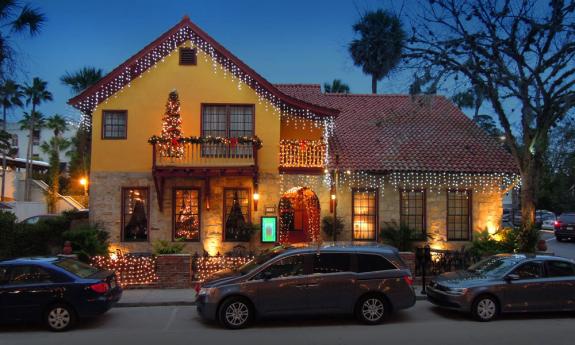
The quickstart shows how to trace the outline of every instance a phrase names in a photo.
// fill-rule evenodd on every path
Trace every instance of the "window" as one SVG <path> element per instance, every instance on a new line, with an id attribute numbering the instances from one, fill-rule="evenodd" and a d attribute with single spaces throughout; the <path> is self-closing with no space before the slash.
<path id="1" fill-rule="evenodd" d="M 470 207 L 471 201 L 470 191 L 447 191 L 447 240 L 465 241 L 470 239 L 471 217 Z"/>
<path id="2" fill-rule="evenodd" d="M 40 145 L 40 138 L 41 140 L 40 130 L 34 130 L 33 133 L 33 145 Z"/>
<path id="3" fill-rule="evenodd" d="M 147 241 L 149 234 L 148 224 L 149 216 L 149 189 L 140 187 L 130 188 L 122 188 L 122 217 L 123 241 Z"/>
<path id="4" fill-rule="evenodd" d="M 512 272 L 512 274 L 514 274 L 518 275 L 520 279 L 532 279 L 541 278 L 542 276 L 542 265 L 538 262 L 528 262 L 526 263 L 521 265 Z"/>
<path id="5" fill-rule="evenodd" d="M 386 259 L 380 255 L 368 254 L 357 254 L 357 266 L 358 264 L 357 271 L 359 273 L 363 273 L 377 271 L 389 270 L 396 269 L 396 267 Z"/>
<path id="6" fill-rule="evenodd" d="M 11 145 L 13 147 L 18 147 L 18 135 L 16 134 L 12 134 L 12 138 Z"/>
<path id="7" fill-rule="evenodd" d="M 227 138 L 250 137 L 254 135 L 253 128 L 254 106 L 250 105 L 204 105 L 202 109 L 202 136 L 223 137 Z M 241 144 L 232 142 L 228 145 L 216 144 L 203 144 L 203 155 L 223 157 L 251 157 L 253 154 L 253 148 L 251 144 Z"/>
<path id="8" fill-rule="evenodd" d="M 378 194 L 376 190 L 352 190 L 352 204 L 353 240 L 376 240 L 377 224 L 377 215 L 378 211 L 377 206 L 377 202 Z"/>
<path id="9" fill-rule="evenodd" d="M 49 283 L 54 281 L 50 273 L 39 267 L 35 266 L 15 266 L 11 268 L 10 276 L 8 284 L 11 285 L 19 285 L 32 284 Z"/>
<path id="10" fill-rule="evenodd" d="M 425 217 L 426 212 L 425 205 L 425 190 L 413 190 L 415 191 L 402 190 L 400 193 L 400 222 L 410 228 L 420 233 L 423 238 L 426 232 Z"/>
<path id="11" fill-rule="evenodd" d="M 197 57 L 196 50 L 191 48 L 180 48 L 179 51 L 179 64 L 182 65 L 196 65 L 197 63 Z"/>
<path id="12" fill-rule="evenodd" d="M 545 264 L 547 271 L 547 275 L 550 277 L 558 277 L 571 276 L 575 275 L 574 267 L 571 263 L 560 261 L 547 261 Z"/>
<path id="13" fill-rule="evenodd" d="M 58 261 L 54 262 L 55 265 L 81 278 L 86 278 L 90 277 L 99 272 L 99 269 L 79 261 L 67 259 L 63 259 Z"/>
<path id="14" fill-rule="evenodd" d="M 351 271 L 351 265 L 350 261 L 351 257 L 349 254 L 341 253 L 322 253 L 318 255 L 313 255 L 313 274 L 335 273 L 342 272 L 347 272 Z"/>
<path id="15" fill-rule="evenodd" d="M 199 241 L 200 237 L 200 193 L 198 189 L 174 189 L 173 206 L 173 219 L 174 239 L 178 240 L 193 241 Z"/>
<path id="16" fill-rule="evenodd" d="M 281 259 L 259 273 L 255 279 L 263 279 L 266 274 L 269 279 L 277 278 L 283 278 L 287 277 L 300 276 L 305 274 L 305 265 L 304 261 L 305 257 L 304 255 L 294 255 Z"/>
<path id="17" fill-rule="evenodd" d="M 102 139 L 127 139 L 127 111 L 114 111 L 104 110 L 103 113 L 102 135 Z"/>
<path id="18" fill-rule="evenodd" d="M 8 272 L 7 267 L 0 267 L 0 286 L 3 285 L 7 284 L 8 280 Z"/>
<path id="19" fill-rule="evenodd" d="M 229 241 L 249 241 L 251 236 L 250 211 L 250 194 L 248 189 L 226 189 L 224 191 L 224 223 L 225 227 L 224 234 L 224 240 Z"/>

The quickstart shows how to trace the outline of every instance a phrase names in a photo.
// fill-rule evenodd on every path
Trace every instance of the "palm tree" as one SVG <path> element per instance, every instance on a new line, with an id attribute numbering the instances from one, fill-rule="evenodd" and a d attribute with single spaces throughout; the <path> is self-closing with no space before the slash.
<path id="1" fill-rule="evenodd" d="M 23 106 L 22 100 L 23 94 L 21 86 L 12 80 L 8 79 L 0 87 L 0 100 L 2 107 L 3 114 L 2 121 L 2 132 L 6 137 L 7 121 L 7 111 L 15 106 Z M 2 151 L 2 175 L 1 182 L 2 184 L 1 189 L 0 200 L 3 201 L 5 200 L 5 174 L 7 166 L 6 155 L 9 147 Z"/>
<path id="2" fill-rule="evenodd" d="M 70 87 L 73 94 L 78 94 L 89 87 L 95 84 L 102 78 L 103 74 L 103 70 L 98 68 L 92 67 L 84 67 L 73 73 L 67 72 L 59 79 L 63 84 Z"/>
<path id="3" fill-rule="evenodd" d="M 46 122 L 46 127 L 53 130 L 54 136 L 56 137 L 60 137 L 60 135 L 64 132 L 68 130 L 69 126 L 68 122 L 65 118 L 58 114 L 54 114 L 54 115 L 48 118 Z"/>
<path id="4" fill-rule="evenodd" d="M 28 4 L 23 5 L 14 0 L 0 0 L 0 80 L 4 79 L 6 73 L 12 71 L 14 67 L 15 57 L 15 49 L 11 46 L 10 33 L 27 33 L 31 36 L 38 34 L 42 26 L 46 20 L 44 14 L 37 9 L 32 7 Z"/>
<path id="5" fill-rule="evenodd" d="M 32 84 L 26 84 L 24 88 L 24 93 L 26 97 L 26 105 L 31 105 L 31 116 L 28 117 L 28 123 L 29 137 L 27 151 L 26 173 L 25 186 L 25 200 L 30 201 L 30 183 L 32 166 L 31 161 L 33 146 L 33 136 L 35 124 L 36 107 L 40 105 L 41 103 L 52 100 L 52 94 L 46 88 L 47 82 L 35 77 L 32 82 Z"/>
<path id="6" fill-rule="evenodd" d="M 386 76 L 399 64 L 402 54 L 406 35 L 403 29 L 399 17 L 385 10 L 376 10 L 378 11 L 366 13 L 357 23 L 353 25 L 353 31 L 361 36 L 357 39 L 352 40 L 349 46 L 349 51 L 356 66 L 360 66 L 365 74 L 371 75 L 372 79 L 372 94 L 377 93 L 377 82 L 381 80 Z"/>
<path id="7" fill-rule="evenodd" d="M 59 136 L 54 136 L 48 142 L 44 142 L 41 146 L 43 152 L 49 155 L 49 161 L 50 165 L 49 174 L 49 181 L 50 189 L 48 192 L 48 208 L 50 213 L 55 213 L 56 209 L 55 208 L 57 200 L 57 196 L 60 190 L 60 153 L 70 147 L 71 143 L 70 141 Z"/>
<path id="8" fill-rule="evenodd" d="M 84 114 L 75 138 L 71 141 L 74 148 L 72 152 L 69 169 L 71 177 L 76 178 L 88 176 L 89 171 L 91 144 L 91 119 L 90 114 Z M 78 94 L 89 87 L 97 83 L 103 76 L 103 70 L 95 67 L 84 67 L 72 73 L 66 72 L 60 79 L 63 84 L 69 86 L 72 94 Z"/>
<path id="9" fill-rule="evenodd" d="M 339 79 L 334 79 L 331 84 L 327 83 L 324 83 L 324 92 L 329 93 L 349 93 L 350 89 L 348 85 L 344 83 Z"/>

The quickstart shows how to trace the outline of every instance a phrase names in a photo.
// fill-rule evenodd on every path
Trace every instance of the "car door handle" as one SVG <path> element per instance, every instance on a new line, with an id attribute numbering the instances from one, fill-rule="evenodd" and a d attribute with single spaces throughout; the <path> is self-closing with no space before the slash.
<path id="1" fill-rule="evenodd" d="M 308 284 L 307 286 L 308 288 L 317 287 L 320 285 L 318 284 Z"/>
<path id="2" fill-rule="evenodd" d="M 305 284 L 301 285 L 295 285 L 296 288 L 305 288 L 308 286 Z"/>

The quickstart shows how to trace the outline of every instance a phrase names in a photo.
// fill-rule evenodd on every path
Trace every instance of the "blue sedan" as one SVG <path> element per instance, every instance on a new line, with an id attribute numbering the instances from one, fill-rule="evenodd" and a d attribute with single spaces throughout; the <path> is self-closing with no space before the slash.
<path id="1" fill-rule="evenodd" d="M 43 321 L 52 331 L 64 331 L 70 329 L 79 318 L 91 317 L 106 313 L 121 297 L 123 291 L 117 283 L 114 272 L 102 270 L 72 259 L 56 257 L 57 258 L 23 258 L 4 261 L 0 261 L 0 321 Z"/>

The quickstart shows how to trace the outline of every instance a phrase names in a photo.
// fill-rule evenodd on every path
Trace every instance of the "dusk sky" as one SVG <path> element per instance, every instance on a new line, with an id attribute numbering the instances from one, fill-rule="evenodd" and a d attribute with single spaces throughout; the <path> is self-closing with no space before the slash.
<path id="1" fill-rule="evenodd" d="M 48 81 L 48 88 L 54 95 L 54 101 L 41 106 L 40 110 L 46 117 L 56 113 L 75 118 L 79 114 L 65 102 L 72 96 L 69 89 L 60 83 L 59 78 L 67 71 L 74 71 L 84 66 L 100 67 L 107 73 L 180 21 L 185 14 L 209 34 L 268 80 L 275 83 L 323 83 L 338 78 L 349 84 L 353 93 L 370 93 L 370 77 L 363 74 L 360 68 L 354 67 L 346 47 L 353 37 L 352 26 L 360 17 L 360 11 L 387 8 L 397 12 L 401 10 L 399 2 L 384 0 L 312 0 L 269 1 L 245 0 L 240 1 L 224 0 L 141 0 L 137 1 L 111 0 L 88 1 L 66 0 L 35 0 L 27 1 L 45 13 L 47 21 L 40 34 L 33 38 L 17 35 L 12 38 L 19 52 L 22 72 L 17 79 L 21 82 L 27 82 L 36 76 Z M 379 92 L 388 93 L 406 92 L 409 82 L 408 78 L 397 76 L 391 79 L 385 79 L 380 83 Z M 10 120 L 16 120 L 22 111 L 15 111 Z"/>

